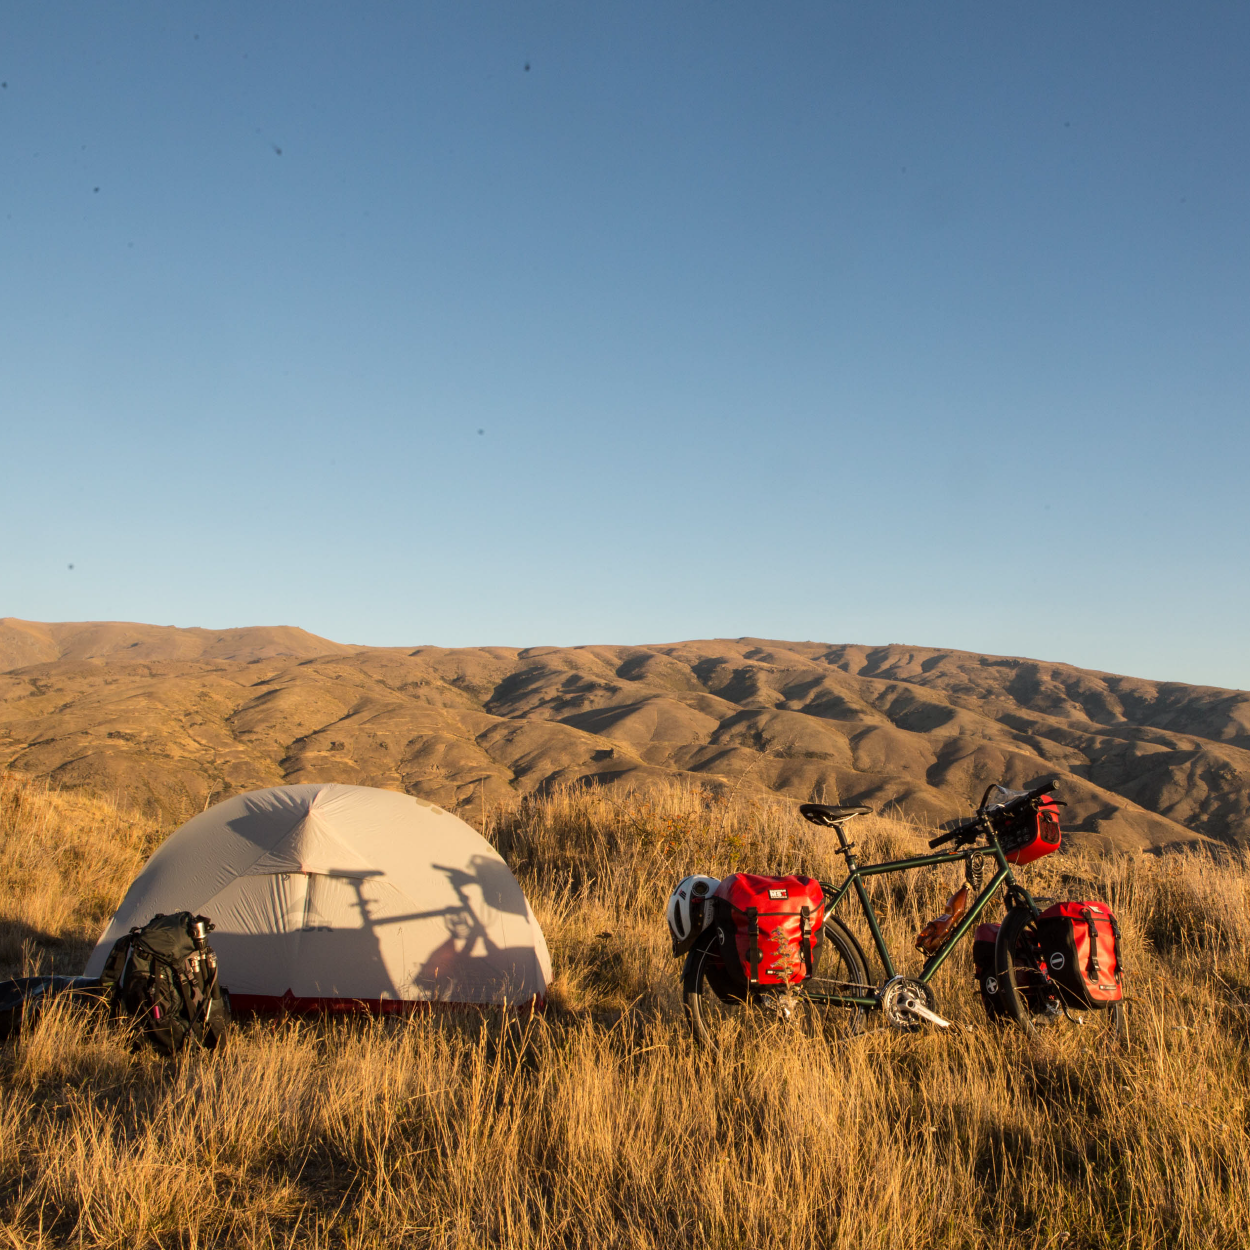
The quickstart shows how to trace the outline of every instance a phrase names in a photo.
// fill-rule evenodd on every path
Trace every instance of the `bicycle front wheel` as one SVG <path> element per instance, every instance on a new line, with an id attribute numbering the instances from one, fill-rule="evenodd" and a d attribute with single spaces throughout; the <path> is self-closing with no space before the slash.
<path id="1" fill-rule="evenodd" d="M 686 1013 L 696 1045 L 720 1053 L 741 1037 L 764 1041 L 764 1035 L 803 1034 L 835 1041 L 853 1036 L 863 1029 L 864 1009 L 824 1003 L 820 996 L 837 994 L 863 997 L 873 993 L 856 946 L 837 921 L 826 923 L 815 952 L 813 975 L 796 987 L 764 987 L 749 992 L 733 986 L 721 963 L 719 937 L 713 930 L 689 952 L 683 971 L 683 994 Z"/>
<path id="2" fill-rule="evenodd" d="M 995 952 L 995 987 L 986 989 L 996 996 L 1006 1016 L 1027 1032 L 1033 1033 L 1046 1026 L 1070 1022 L 1086 1028 L 1110 1041 L 1128 1044 L 1127 1024 L 1123 1002 L 1096 1009 L 1065 1010 L 1054 987 L 1042 975 L 1043 952 L 1035 918 L 1026 907 L 1010 908 L 1000 929 Z"/>

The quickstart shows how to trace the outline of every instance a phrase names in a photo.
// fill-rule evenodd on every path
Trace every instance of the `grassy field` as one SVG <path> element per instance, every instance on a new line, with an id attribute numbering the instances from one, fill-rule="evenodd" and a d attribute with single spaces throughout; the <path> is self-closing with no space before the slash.
<path id="1" fill-rule="evenodd" d="M 1094 1030 L 1066 1025 L 1034 1041 L 983 1020 L 965 948 L 938 977 L 939 1009 L 961 1026 L 947 1034 L 871 1032 L 839 1049 L 788 1035 L 710 1062 L 691 1051 L 662 915 L 670 884 L 688 871 L 773 870 L 840 876 L 828 839 L 800 821 L 791 803 L 672 788 L 629 797 L 599 790 L 526 800 L 487 815 L 487 833 L 521 877 L 547 933 L 557 977 L 548 1013 L 521 1026 L 464 1014 L 386 1022 L 253 1024 L 238 1030 L 226 1051 L 170 1064 L 130 1050 L 108 1025 L 54 1007 L 22 1043 L 0 1051 L 0 1246 L 814 1247 L 1245 1247 L 1250 1240 L 1250 866 L 1241 858 L 1052 856 L 1020 874 L 1035 894 L 1109 900 L 1122 920 L 1131 995 L 1129 1048 L 1108 1048 Z M 106 917 L 163 832 L 101 799 L 50 792 L 13 776 L 0 778 L 0 972 L 79 971 Z M 900 890 L 878 879 L 875 895 L 893 948 L 903 951 L 956 885 L 949 867 L 912 874 Z M 857 836 L 864 859 L 913 849 L 925 833 L 898 821 L 865 818 Z"/>

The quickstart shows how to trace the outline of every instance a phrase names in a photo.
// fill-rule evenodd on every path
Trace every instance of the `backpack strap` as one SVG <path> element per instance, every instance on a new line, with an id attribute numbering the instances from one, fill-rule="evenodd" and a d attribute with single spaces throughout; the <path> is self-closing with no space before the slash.
<path id="1" fill-rule="evenodd" d="M 194 1027 L 198 1019 L 198 1010 L 195 1006 L 190 991 L 189 981 L 180 969 L 170 963 L 169 967 L 176 984 L 185 1009 L 190 1026 Z"/>
<path id="2" fill-rule="evenodd" d="M 212 1015 L 212 1004 L 214 996 L 219 993 L 218 980 L 218 970 L 215 960 L 209 960 L 210 975 L 206 980 L 202 1004 L 203 1016 L 201 1023 L 203 1029 L 207 1030 L 211 1028 L 213 1032 L 217 1031 L 216 1021 L 210 1022 Z"/>
<path id="3" fill-rule="evenodd" d="M 169 965 L 177 985 L 187 1015 L 187 1031 L 196 1042 L 204 1046 L 204 1033 L 209 1027 L 212 997 L 217 988 L 217 971 L 214 963 L 211 979 L 206 979 L 201 1002 L 195 1005 L 193 992 L 196 988 L 180 967 Z"/>
<path id="4" fill-rule="evenodd" d="M 805 905 L 801 908 L 801 952 L 806 970 L 806 974 L 810 979 L 814 974 L 812 947 L 812 933 L 811 910 L 809 906 Z"/>
<path id="5" fill-rule="evenodd" d="M 128 965 L 131 955 L 131 945 L 132 939 L 128 936 L 124 936 L 115 942 L 106 958 L 105 964 L 101 974 L 101 982 L 105 985 L 116 986 L 124 977 L 125 969 Z"/>
<path id="6" fill-rule="evenodd" d="M 135 950 L 135 943 L 132 941 L 127 944 L 125 956 L 121 969 L 116 978 L 115 984 L 117 989 L 121 990 L 125 988 L 127 982 L 127 978 L 133 962 Z"/>
<path id="7" fill-rule="evenodd" d="M 760 931 L 758 919 L 758 908 L 753 906 L 747 909 L 746 913 L 749 921 L 748 935 L 750 944 L 747 953 L 750 966 L 750 973 L 749 984 L 753 987 L 758 984 L 759 974 L 759 967 L 762 955 L 759 945 L 759 937 Z"/>
<path id="8" fill-rule="evenodd" d="M 1122 979 L 1122 944 L 1119 926 L 1113 913 L 1108 909 L 1115 947 L 1115 979 L 1118 984 Z"/>
<path id="9" fill-rule="evenodd" d="M 1096 923 L 1090 907 L 1083 907 L 1081 914 L 1088 928 L 1090 954 L 1088 967 L 1093 971 L 1095 982 L 1101 982 L 1102 972 L 1098 956 L 1098 948 Z"/>

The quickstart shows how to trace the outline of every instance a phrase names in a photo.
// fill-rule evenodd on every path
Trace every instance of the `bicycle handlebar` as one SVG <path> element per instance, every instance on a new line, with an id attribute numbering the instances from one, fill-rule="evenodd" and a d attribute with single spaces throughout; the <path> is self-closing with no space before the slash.
<path id="1" fill-rule="evenodd" d="M 928 842 L 931 849 L 953 841 L 962 844 L 975 840 L 980 834 L 987 820 L 988 812 L 979 812 L 975 819 Z M 1051 781 L 1012 800 L 999 808 L 997 815 L 1003 815 L 1027 804 L 1034 803 L 1038 799 L 1056 788 L 1056 783 Z"/>
<path id="2" fill-rule="evenodd" d="M 982 819 L 978 816 L 975 820 L 930 840 L 928 844 L 930 848 L 935 848 L 957 839 L 974 837 L 979 833 Z"/>

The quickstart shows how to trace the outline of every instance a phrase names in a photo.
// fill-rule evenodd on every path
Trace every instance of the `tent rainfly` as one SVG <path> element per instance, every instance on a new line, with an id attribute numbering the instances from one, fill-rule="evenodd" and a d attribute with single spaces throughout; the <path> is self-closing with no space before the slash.
<path id="1" fill-rule="evenodd" d="M 398 792 L 340 784 L 279 786 L 237 795 L 186 822 L 156 852 L 129 889 L 87 963 L 87 976 L 99 976 L 114 941 L 156 914 L 186 911 L 207 915 L 217 926 L 210 939 L 236 1011 L 338 1011 L 403 1012 L 424 1003 L 543 1003 L 552 973 L 543 933 L 521 888 L 500 856 L 465 822 L 431 803 Z"/>

